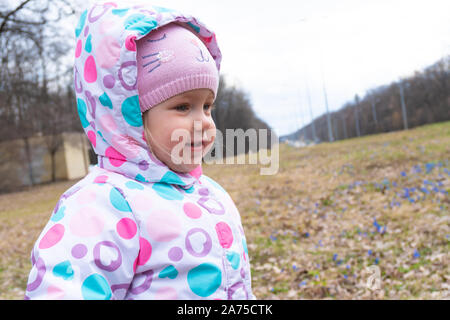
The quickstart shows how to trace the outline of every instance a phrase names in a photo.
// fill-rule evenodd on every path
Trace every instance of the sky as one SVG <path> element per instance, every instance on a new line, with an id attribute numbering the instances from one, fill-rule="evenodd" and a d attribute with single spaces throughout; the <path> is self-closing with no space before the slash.
<path id="1" fill-rule="evenodd" d="M 153 4 L 191 14 L 214 31 L 222 54 L 221 74 L 225 76 L 227 83 L 235 85 L 246 92 L 258 117 L 266 122 L 278 136 L 292 133 L 311 122 L 311 116 L 317 118 L 326 112 L 324 88 L 326 92 L 329 112 L 338 110 L 346 103 L 354 100 L 356 93 L 362 98 L 372 88 L 391 83 L 410 76 L 450 54 L 450 0 L 229 0 L 148 0 Z M 68 23 L 72 31 L 74 23 Z M 311 112 L 308 100 L 308 95 L 311 102 Z"/>
<path id="2" fill-rule="evenodd" d="M 300 0 L 279 0 L 275 1 L 257 0 L 197 0 L 193 1 L 179 0 L 156 0 L 152 3 L 195 15 L 215 33 L 223 56 L 221 70 L 230 84 L 235 84 L 247 93 L 257 116 L 266 122 L 279 136 L 292 133 L 311 121 L 307 91 L 310 95 L 312 112 L 314 118 L 326 112 L 324 93 L 325 86 L 329 111 L 337 110 L 358 95 L 362 98 L 369 89 L 397 81 L 434 63 L 444 56 L 450 54 L 450 0 Z"/>

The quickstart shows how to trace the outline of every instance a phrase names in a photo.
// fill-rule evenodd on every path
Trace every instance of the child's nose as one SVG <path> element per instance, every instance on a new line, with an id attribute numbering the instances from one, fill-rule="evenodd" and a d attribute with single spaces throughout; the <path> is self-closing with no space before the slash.
<path id="1" fill-rule="evenodd" d="M 200 130 L 210 129 L 213 123 L 212 117 L 205 113 L 206 112 L 200 111 L 202 112 L 195 112 L 194 121 L 195 122 L 197 122 L 197 126 L 194 125 L 194 130 L 198 129 L 196 128 L 200 126 Z"/>

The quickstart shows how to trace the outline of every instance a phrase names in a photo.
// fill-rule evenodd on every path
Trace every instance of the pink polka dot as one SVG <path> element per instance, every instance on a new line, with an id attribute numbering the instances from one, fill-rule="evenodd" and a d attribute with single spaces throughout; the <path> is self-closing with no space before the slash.
<path id="1" fill-rule="evenodd" d="M 50 300 L 59 300 L 63 298 L 65 293 L 63 290 L 55 286 L 52 285 L 47 288 L 47 296 L 46 298 Z"/>
<path id="2" fill-rule="evenodd" d="M 176 300 L 177 298 L 177 293 L 175 289 L 171 287 L 162 287 L 157 290 L 154 298 L 157 300 Z"/>
<path id="3" fill-rule="evenodd" d="M 128 50 L 131 51 L 136 51 L 136 45 L 135 41 L 136 37 L 135 35 L 130 35 L 126 38 L 125 43 L 125 45 Z"/>
<path id="4" fill-rule="evenodd" d="M 183 209 L 186 215 L 191 218 L 193 219 L 197 219 L 201 217 L 202 213 L 200 208 L 196 205 L 192 203 L 188 202 L 183 205 Z"/>
<path id="5" fill-rule="evenodd" d="M 112 28 L 113 29 L 116 23 L 114 20 L 110 20 L 104 19 L 103 21 L 102 19 L 99 30 L 100 34 L 107 34 L 109 31 L 110 33 Z"/>
<path id="6" fill-rule="evenodd" d="M 96 146 L 96 135 L 94 131 L 88 131 L 87 135 L 89 140 L 92 144 L 95 148 Z"/>
<path id="7" fill-rule="evenodd" d="M 97 79 L 97 73 L 96 64 L 94 59 L 92 55 L 86 59 L 84 67 L 84 78 L 86 82 L 91 83 L 95 82 Z"/>
<path id="8" fill-rule="evenodd" d="M 151 198 L 141 193 L 139 193 L 134 196 L 131 201 L 133 203 L 134 207 L 133 209 L 137 211 L 135 212 L 143 213 L 147 212 L 150 208 L 151 203 Z"/>
<path id="9" fill-rule="evenodd" d="M 167 242 L 172 240 L 179 236 L 182 230 L 182 226 L 180 220 L 174 212 L 166 210 L 154 210 L 149 213 L 148 218 L 146 223 L 148 234 L 150 238 L 156 241 L 163 242 Z"/>
<path id="10" fill-rule="evenodd" d="M 106 182 L 108 178 L 108 176 L 104 175 L 99 175 L 101 176 L 97 176 L 94 180 L 94 183 L 106 183 Z"/>
<path id="11" fill-rule="evenodd" d="M 96 194 L 94 191 L 86 189 L 83 189 L 76 193 L 77 197 L 76 199 L 79 204 L 89 204 L 94 202 L 96 198 Z"/>
<path id="12" fill-rule="evenodd" d="M 103 215 L 99 210 L 91 207 L 83 207 L 75 214 L 72 217 L 69 224 L 69 228 L 72 234 L 81 237 L 91 237 L 99 235 L 103 230 L 105 222 Z"/>
<path id="13" fill-rule="evenodd" d="M 103 68 L 111 68 L 119 60 L 121 47 L 115 38 L 110 36 L 107 36 L 102 39 L 97 48 L 96 54 L 97 60 L 98 65 Z"/>
<path id="14" fill-rule="evenodd" d="M 40 241 L 39 244 L 39 248 L 42 249 L 47 249 L 54 246 L 55 245 L 61 240 L 64 235 L 65 229 L 63 225 L 61 224 L 55 224 L 55 225 L 51 227 Z"/>
<path id="15" fill-rule="evenodd" d="M 120 167 L 122 164 L 126 162 L 126 158 L 120 153 L 112 147 L 108 147 L 105 152 L 106 157 L 108 157 L 111 164 L 112 165 L 116 167 Z"/>
<path id="16" fill-rule="evenodd" d="M 75 58 L 76 58 L 80 57 L 82 50 L 82 41 L 80 40 L 78 40 L 76 47 L 75 54 Z"/>
<path id="17" fill-rule="evenodd" d="M 195 169 L 188 173 L 197 179 L 199 179 L 202 174 L 202 165 L 200 165 L 195 168 Z"/>
<path id="18" fill-rule="evenodd" d="M 117 125 L 115 121 L 113 116 L 110 114 L 104 114 L 106 115 L 101 116 L 99 120 L 100 124 L 105 132 L 111 133 L 117 130 Z"/>
<path id="19" fill-rule="evenodd" d="M 129 218 L 123 218 L 118 222 L 116 226 L 117 232 L 122 238 L 126 239 L 130 239 L 134 237 L 136 235 L 137 229 L 136 223 L 131 219 Z"/>
<path id="20" fill-rule="evenodd" d="M 152 247 L 148 240 L 144 238 L 140 237 L 139 241 L 140 249 L 139 254 L 135 262 L 135 270 L 137 265 L 141 266 L 145 264 L 150 258 L 152 253 Z"/>
<path id="21" fill-rule="evenodd" d="M 230 227 L 227 223 L 223 222 L 220 222 L 216 224 L 215 228 L 219 239 L 220 245 L 224 248 L 230 248 L 233 242 L 233 236 L 232 231 Z"/>
<path id="22" fill-rule="evenodd" d="M 122 154 L 126 154 L 128 158 L 133 159 L 131 158 L 135 158 L 139 155 L 140 147 L 138 146 L 138 142 L 135 139 L 130 136 L 118 134 L 117 134 L 112 137 L 111 143 L 115 149 L 122 153 Z"/>

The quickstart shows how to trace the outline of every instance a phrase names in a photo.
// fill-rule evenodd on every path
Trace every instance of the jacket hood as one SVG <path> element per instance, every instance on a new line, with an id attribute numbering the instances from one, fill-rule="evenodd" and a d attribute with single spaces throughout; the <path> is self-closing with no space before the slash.
<path id="1" fill-rule="evenodd" d="M 216 67 L 220 70 L 221 55 L 214 33 L 198 20 L 190 15 L 185 15 L 177 11 L 156 6 L 140 1 L 95 2 L 82 13 L 75 31 L 76 41 L 74 72 L 74 82 L 78 111 L 82 126 L 98 157 L 98 166 L 113 171 L 142 182 L 164 182 L 177 185 L 185 189 L 191 188 L 201 173 L 201 166 L 189 174 L 182 174 L 171 170 L 151 153 L 145 140 L 143 122 L 139 104 L 137 85 L 136 41 L 158 28 L 172 22 L 176 22 L 187 27 L 202 40 L 216 62 Z"/>

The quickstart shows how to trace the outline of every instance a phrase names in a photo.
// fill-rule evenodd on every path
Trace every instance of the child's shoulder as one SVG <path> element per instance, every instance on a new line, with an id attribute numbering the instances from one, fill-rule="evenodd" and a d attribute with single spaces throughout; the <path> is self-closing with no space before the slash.
<path id="1" fill-rule="evenodd" d="M 213 189 L 223 193 L 225 194 L 229 194 L 227 192 L 220 184 L 210 177 L 206 176 L 207 175 L 202 174 L 200 178 L 200 182 L 208 187 L 213 188 Z"/>
<path id="2" fill-rule="evenodd" d="M 86 176 L 68 189 L 62 194 L 59 200 L 58 205 L 63 202 L 67 202 L 68 199 L 76 199 L 81 198 L 75 202 L 83 202 L 83 197 L 87 201 L 90 199 L 108 197 L 112 197 L 112 193 L 120 193 L 121 196 L 126 197 L 123 193 L 124 186 L 131 180 L 120 174 L 97 167 L 94 167 Z"/>

